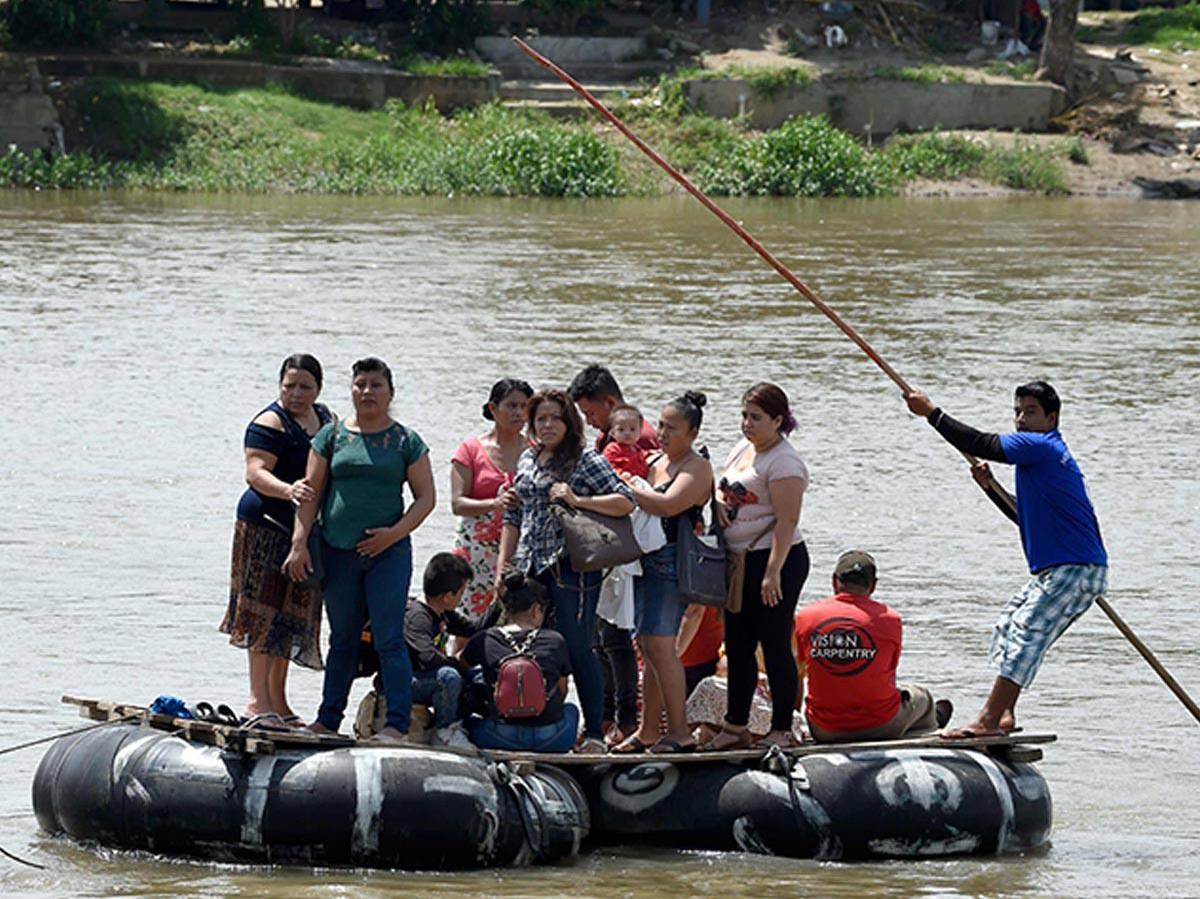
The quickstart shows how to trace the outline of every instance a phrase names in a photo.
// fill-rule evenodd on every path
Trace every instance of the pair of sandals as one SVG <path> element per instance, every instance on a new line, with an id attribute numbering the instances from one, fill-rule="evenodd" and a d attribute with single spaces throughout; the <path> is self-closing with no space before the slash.
<path id="1" fill-rule="evenodd" d="M 245 720 L 237 715 L 228 705 L 220 704 L 215 707 L 210 703 L 201 701 L 197 703 L 192 711 L 194 719 L 202 722 L 237 727 L 241 727 Z"/>
<path id="2" fill-rule="evenodd" d="M 675 754 L 690 753 L 697 750 L 697 745 L 694 741 L 690 742 L 681 742 L 669 737 L 662 737 L 655 743 L 649 744 L 642 740 L 635 734 L 630 736 L 620 743 L 612 747 L 609 751 L 614 754 Z"/>

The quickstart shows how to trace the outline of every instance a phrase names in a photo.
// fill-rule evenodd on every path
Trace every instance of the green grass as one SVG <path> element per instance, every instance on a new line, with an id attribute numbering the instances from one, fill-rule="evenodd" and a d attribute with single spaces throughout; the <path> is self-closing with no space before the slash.
<path id="1" fill-rule="evenodd" d="M 1080 40 L 1086 42 L 1147 46 L 1171 50 L 1200 50 L 1200 3 L 1192 2 L 1186 5 L 1170 8 L 1148 8 L 1135 14 L 1114 30 L 1111 19 L 1101 26 L 1080 26 L 1077 35 Z"/>
<path id="2" fill-rule="evenodd" d="M 456 76 L 479 77 L 489 75 L 493 71 L 488 65 L 466 57 L 456 57 L 440 59 L 434 59 L 413 55 L 408 55 L 392 61 L 392 65 L 396 68 L 413 74 L 435 76 Z"/>
<path id="3" fill-rule="evenodd" d="M 1037 64 L 1036 60 L 1027 60 L 1017 63 L 1006 60 L 993 60 L 987 65 L 985 70 L 991 75 L 1018 80 L 1029 80 L 1036 70 Z"/>
<path id="4" fill-rule="evenodd" d="M 991 146 L 969 140 L 957 135 L 935 133 L 896 136 L 886 145 L 879 160 L 884 179 L 895 185 L 916 179 L 953 180 L 965 177 L 976 177 L 1007 188 L 1054 195 L 1067 193 L 1062 170 L 1056 159 L 1058 152 L 1021 142 L 1012 147 Z"/>
<path id="5" fill-rule="evenodd" d="M 57 189 L 118 187 L 213 192 L 291 192 L 365 194 L 591 197 L 662 193 L 669 186 L 659 171 L 623 138 L 612 132 L 597 133 L 593 121 L 565 122 L 492 104 L 445 118 L 430 106 L 415 108 L 393 103 L 382 110 L 362 111 L 306 99 L 279 87 L 241 90 L 138 81 L 98 80 L 87 83 L 82 98 L 92 122 L 92 149 L 51 159 L 12 152 L 0 154 L 0 185 Z M 881 149 L 869 149 L 821 117 L 795 117 L 776 130 L 756 134 L 739 121 L 719 120 L 682 107 L 625 104 L 620 113 L 636 131 L 704 189 L 718 195 L 870 197 L 892 193 L 912 179 L 980 178 L 1017 189 L 1051 193 L 1064 192 L 1062 163 L 1087 152 L 1064 142 L 1054 149 L 1021 143 L 1007 150 L 940 133 L 896 137 Z"/>
<path id="6" fill-rule="evenodd" d="M 960 69 L 944 65 L 930 64 L 923 64 L 918 66 L 877 68 L 871 72 L 871 76 L 879 79 L 911 82 L 924 84 L 945 83 L 960 83 L 966 81 L 964 72 Z"/>

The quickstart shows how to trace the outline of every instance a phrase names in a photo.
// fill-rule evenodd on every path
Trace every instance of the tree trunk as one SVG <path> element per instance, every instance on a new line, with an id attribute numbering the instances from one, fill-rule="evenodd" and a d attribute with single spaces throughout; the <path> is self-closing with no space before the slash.
<path id="1" fill-rule="evenodd" d="M 1036 78 L 1053 82 L 1066 87 L 1073 59 L 1079 0 L 1050 0 L 1050 14 Z"/>

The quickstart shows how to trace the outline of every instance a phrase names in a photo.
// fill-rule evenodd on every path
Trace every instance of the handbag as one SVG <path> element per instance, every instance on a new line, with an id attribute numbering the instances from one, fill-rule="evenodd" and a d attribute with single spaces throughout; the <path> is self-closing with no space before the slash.
<path id="1" fill-rule="evenodd" d="M 678 586 L 681 596 L 691 603 L 720 608 L 727 607 L 730 594 L 727 579 L 727 560 L 728 548 L 717 516 L 714 484 L 710 506 L 711 526 L 706 536 L 698 536 L 692 527 L 687 527 L 685 521 L 680 521 L 677 533 L 677 570 Z"/>
<path id="2" fill-rule="evenodd" d="M 727 600 L 725 604 L 726 611 L 734 614 L 741 612 L 745 577 L 746 557 L 751 547 L 775 527 L 776 521 L 773 517 L 767 527 L 762 530 L 751 540 L 746 549 L 738 550 L 726 548 L 725 567 L 727 594 Z"/>
<path id="3" fill-rule="evenodd" d="M 583 573 L 608 570 L 639 559 L 643 553 L 635 540 L 631 521 L 627 515 L 619 518 L 556 503 L 551 505 L 550 512 L 561 528 L 570 564 L 576 572 Z"/>

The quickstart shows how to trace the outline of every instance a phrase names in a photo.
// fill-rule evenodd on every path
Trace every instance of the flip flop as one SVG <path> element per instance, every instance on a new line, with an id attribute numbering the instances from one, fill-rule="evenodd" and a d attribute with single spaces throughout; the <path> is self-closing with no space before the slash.
<path id="1" fill-rule="evenodd" d="M 216 707 L 214 720 L 219 723 L 235 727 L 240 727 L 246 720 L 235 713 L 228 705 L 221 704 Z"/>
<path id="2" fill-rule="evenodd" d="M 193 714 L 196 720 L 209 723 L 219 723 L 212 705 L 207 702 L 201 701 L 196 704 L 193 710 Z"/>
<path id="3" fill-rule="evenodd" d="M 255 716 L 247 720 L 239 726 L 239 730 L 256 730 L 280 733 L 292 732 L 293 728 L 289 727 L 278 714 L 272 712 Z"/>
<path id="4" fill-rule="evenodd" d="M 644 753 L 651 749 L 651 744 L 647 744 L 635 734 L 631 735 L 621 742 L 609 748 L 607 751 L 613 754 L 635 754 Z"/>
<path id="5" fill-rule="evenodd" d="M 682 743 L 669 737 L 663 737 L 646 751 L 651 754 L 676 754 L 691 753 L 697 751 L 697 745 L 694 741 L 689 743 Z"/>

